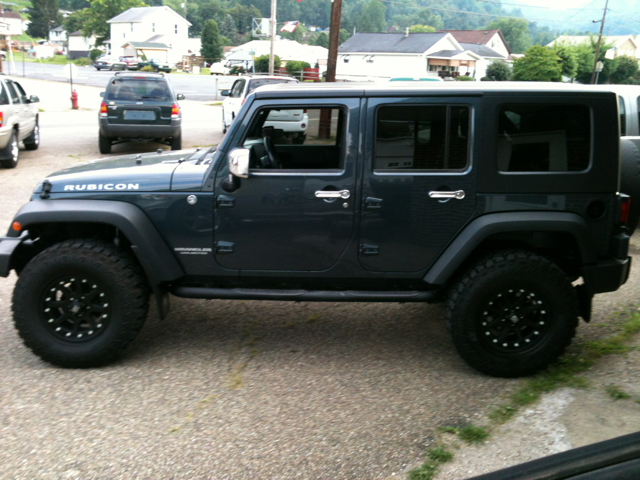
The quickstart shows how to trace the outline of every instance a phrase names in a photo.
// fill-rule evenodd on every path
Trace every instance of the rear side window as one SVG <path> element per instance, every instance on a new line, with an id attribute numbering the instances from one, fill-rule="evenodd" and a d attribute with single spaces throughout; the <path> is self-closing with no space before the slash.
<path id="1" fill-rule="evenodd" d="M 232 98 L 239 98 L 242 94 L 246 80 L 237 80 L 234 84 L 231 91 L 229 96 Z"/>
<path id="2" fill-rule="evenodd" d="M 171 101 L 171 95 L 167 84 L 163 81 L 127 79 L 118 79 L 111 82 L 107 95 L 107 100 L 122 101 L 150 100 L 157 101 Z"/>
<path id="3" fill-rule="evenodd" d="M 461 171 L 468 167 L 469 121 L 469 107 L 438 105 L 422 106 L 384 106 L 379 108 L 376 115 L 376 137 L 374 155 L 374 171 L 395 171 L 399 170 L 420 171 Z"/>
<path id="4" fill-rule="evenodd" d="M 2 82 L 0 82 L 0 105 L 5 105 L 9 104 L 9 99 L 6 88 Z"/>
<path id="5" fill-rule="evenodd" d="M 284 83 L 299 83 L 293 79 L 252 79 L 249 84 L 247 91 L 247 96 L 251 93 L 257 88 L 261 86 L 268 85 Z"/>
<path id="6" fill-rule="evenodd" d="M 18 92 L 15 87 L 11 81 L 7 81 L 6 84 L 7 90 L 8 88 L 9 95 L 11 99 L 13 104 L 19 104 L 20 102 L 20 97 Z"/>
<path id="7" fill-rule="evenodd" d="M 587 170 L 590 163 L 591 129 L 590 111 L 588 107 L 580 105 L 556 105 L 535 103 L 537 104 L 505 104 L 499 108 L 497 150 L 497 161 L 499 172 L 575 172 Z"/>

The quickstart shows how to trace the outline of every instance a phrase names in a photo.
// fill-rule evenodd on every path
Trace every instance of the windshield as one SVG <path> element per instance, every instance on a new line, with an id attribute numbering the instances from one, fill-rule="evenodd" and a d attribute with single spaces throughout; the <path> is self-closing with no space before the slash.
<path id="1" fill-rule="evenodd" d="M 165 82 L 161 81 L 145 79 L 118 79 L 112 81 L 107 94 L 107 100 L 130 101 L 149 99 L 160 101 L 170 101 L 170 93 L 168 87 Z"/>

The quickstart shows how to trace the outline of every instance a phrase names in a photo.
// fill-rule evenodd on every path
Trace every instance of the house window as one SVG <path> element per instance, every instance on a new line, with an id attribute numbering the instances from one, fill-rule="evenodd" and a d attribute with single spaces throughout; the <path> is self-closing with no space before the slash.
<path id="1" fill-rule="evenodd" d="M 178 26 L 176 23 L 175 28 L 175 34 L 179 33 L 178 32 Z"/>
<path id="2" fill-rule="evenodd" d="M 132 22 L 130 25 L 130 31 L 133 32 L 134 26 Z"/>
<path id="3" fill-rule="evenodd" d="M 126 33 L 123 32 L 123 38 L 126 38 Z"/>
<path id="4" fill-rule="evenodd" d="M 152 32 L 155 33 L 155 23 L 152 23 Z"/>

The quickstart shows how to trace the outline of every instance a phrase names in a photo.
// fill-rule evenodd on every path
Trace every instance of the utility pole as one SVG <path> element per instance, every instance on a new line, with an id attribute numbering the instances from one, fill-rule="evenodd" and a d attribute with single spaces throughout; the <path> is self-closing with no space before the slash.
<path id="1" fill-rule="evenodd" d="M 601 24 L 597 44 L 594 62 L 590 84 L 594 84 L 596 81 L 597 72 L 596 74 L 596 67 L 599 60 L 599 56 L 602 36 L 604 24 L 605 23 L 606 13 L 608 5 L 608 0 L 606 0 L 605 6 L 603 14 L 602 20 L 597 21 L 593 21 L 593 23 L 601 22 Z"/>
<path id="2" fill-rule="evenodd" d="M 276 10 L 277 6 L 276 4 L 276 0 L 271 0 L 271 4 L 270 35 L 270 41 L 269 68 L 269 75 L 274 75 L 274 46 L 276 31 Z"/>
<path id="3" fill-rule="evenodd" d="M 328 82 L 335 82 L 336 78 L 337 55 L 338 53 L 341 12 L 342 0 L 332 0 L 330 23 L 329 46 L 326 80 Z"/>

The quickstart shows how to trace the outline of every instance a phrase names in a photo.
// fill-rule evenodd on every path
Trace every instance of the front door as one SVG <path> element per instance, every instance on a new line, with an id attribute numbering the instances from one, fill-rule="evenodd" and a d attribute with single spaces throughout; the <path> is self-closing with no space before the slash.
<path id="1" fill-rule="evenodd" d="M 438 97 L 399 102 L 394 98 L 369 99 L 367 110 L 364 174 L 360 239 L 360 264 L 367 270 L 381 272 L 417 272 L 425 269 L 434 261 L 456 234 L 472 217 L 476 204 L 476 171 L 471 162 L 474 110 L 479 106 L 479 97 L 457 97 L 448 99 Z"/>
<path id="2" fill-rule="evenodd" d="M 284 100 L 282 105 L 274 106 L 272 102 L 256 101 L 242 120 L 245 133 L 231 146 L 250 150 L 250 177 L 241 179 L 236 190 L 227 193 L 221 188 L 228 176 L 228 166 L 225 158 L 218 173 L 216 184 L 215 258 L 219 265 L 232 270 L 321 271 L 330 269 L 339 259 L 354 237 L 354 218 L 356 195 L 356 163 L 357 157 L 358 99 L 341 99 L 334 102 L 312 100 L 302 106 L 298 103 L 291 109 Z M 275 115 L 267 120 L 273 110 L 303 112 L 302 115 Z"/>

